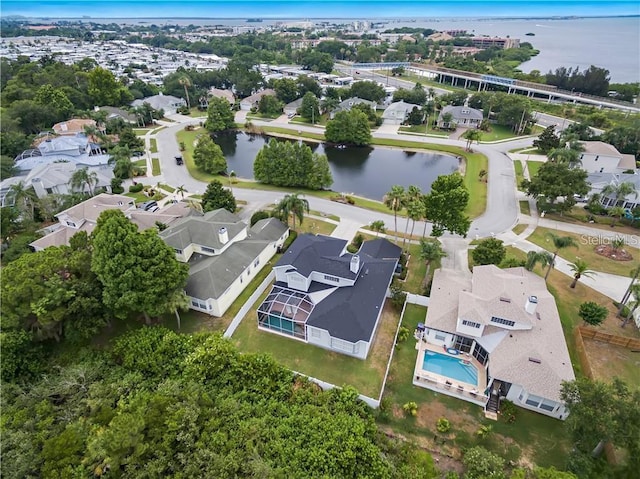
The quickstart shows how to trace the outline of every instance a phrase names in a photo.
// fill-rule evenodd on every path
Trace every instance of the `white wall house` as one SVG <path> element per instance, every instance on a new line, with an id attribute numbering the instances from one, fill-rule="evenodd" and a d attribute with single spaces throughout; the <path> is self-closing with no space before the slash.
<path id="1" fill-rule="evenodd" d="M 274 267 L 275 283 L 270 293 L 258 309 L 258 328 L 365 360 L 373 343 L 395 268 L 400 255 L 400 248 L 383 239 L 365 242 L 356 254 L 345 253 L 347 241 L 330 237 L 305 234 L 298 237 Z"/>
<path id="2" fill-rule="evenodd" d="M 581 167 L 589 173 L 621 173 L 632 170 L 636 171 L 636 163 L 633 155 L 619 153 L 617 149 L 612 145 L 599 141 L 586 141 L 581 142 L 585 149 L 580 155 Z"/>
<path id="3" fill-rule="evenodd" d="M 523 268 L 500 269 L 493 265 L 475 266 L 471 280 L 455 270 L 440 269 L 435 272 L 428 310 L 424 324 L 416 332 L 418 348 L 413 384 L 466 400 L 483 406 L 488 417 L 495 417 L 501 399 L 508 399 L 518 406 L 560 419 L 566 419 L 568 412 L 560 398 L 561 383 L 575 378 L 554 298 L 547 290 L 543 279 Z M 466 370 L 478 373 L 465 377 Z"/>
<path id="4" fill-rule="evenodd" d="M 217 317 L 221 317 L 250 282 L 268 262 L 282 245 L 288 236 L 289 228 L 276 219 L 272 218 L 259 221 L 251 228 L 236 215 L 223 209 L 209 212 L 202 216 L 191 216 L 182 219 L 160 233 L 165 243 L 174 248 L 177 260 L 190 264 L 189 276 L 185 291 L 190 300 L 190 308 Z"/>
<path id="5" fill-rule="evenodd" d="M 248 111 L 255 107 L 257 108 L 261 98 L 266 95 L 275 96 L 275 91 L 272 89 L 265 89 L 241 100 L 240 103 L 240 109 L 243 111 Z"/>

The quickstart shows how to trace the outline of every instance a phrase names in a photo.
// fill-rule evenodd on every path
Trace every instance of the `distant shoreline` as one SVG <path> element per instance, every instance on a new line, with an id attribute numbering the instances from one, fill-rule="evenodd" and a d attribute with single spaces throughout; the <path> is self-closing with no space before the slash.
<path id="1" fill-rule="evenodd" d="M 321 17 L 262 17 L 262 21 L 297 21 L 349 20 L 404 21 L 408 20 L 415 21 L 427 21 L 431 22 L 444 21 L 487 21 L 530 20 L 534 21 L 543 20 L 549 21 L 591 19 L 630 18 L 640 18 L 640 14 L 628 14 L 624 15 L 582 15 L 530 16 L 505 16 L 445 17 L 404 17 L 400 16 L 396 17 Z M 77 17 L 48 15 L 41 17 L 35 17 L 13 14 L 9 15 L 0 15 L 0 20 L 38 21 L 57 20 L 76 20 L 88 22 L 95 20 L 207 20 L 225 20 L 242 21 L 251 17 L 232 17 L 220 16 L 216 17 L 192 16 L 180 17 L 182 16 L 142 17 L 130 16 L 116 17 L 85 16 Z"/>

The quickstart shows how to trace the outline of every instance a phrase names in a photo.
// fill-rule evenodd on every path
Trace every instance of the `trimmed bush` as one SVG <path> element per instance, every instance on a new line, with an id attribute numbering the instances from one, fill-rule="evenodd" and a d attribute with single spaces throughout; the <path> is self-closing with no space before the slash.
<path id="1" fill-rule="evenodd" d="M 451 427 L 450 422 L 445 418 L 439 418 L 437 422 L 437 428 L 438 432 L 442 433 L 446 433 L 450 431 Z"/>
<path id="2" fill-rule="evenodd" d="M 252 226 L 256 224 L 259 220 L 266 219 L 270 217 L 270 215 L 267 211 L 259 210 L 252 215 L 250 221 L 250 225 Z"/>
<path id="3" fill-rule="evenodd" d="M 129 192 L 132 193 L 137 193 L 142 191 L 144 187 L 145 186 L 141 183 L 136 183 L 138 184 L 131 185 L 129 188 Z"/>

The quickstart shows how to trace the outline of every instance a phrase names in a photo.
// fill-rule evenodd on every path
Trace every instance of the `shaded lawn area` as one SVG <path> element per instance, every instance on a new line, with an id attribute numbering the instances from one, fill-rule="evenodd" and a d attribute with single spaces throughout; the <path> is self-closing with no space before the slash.
<path id="1" fill-rule="evenodd" d="M 519 203 L 520 212 L 523 214 L 528 215 L 530 215 L 530 208 L 529 201 L 527 200 L 520 200 Z"/>
<path id="2" fill-rule="evenodd" d="M 627 277 L 633 267 L 635 267 L 640 256 L 640 250 L 630 246 L 624 246 L 624 249 L 635 258 L 631 261 L 617 261 L 595 253 L 595 247 L 602 242 L 596 237 L 583 235 L 550 229 L 548 228 L 538 227 L 527 239 L 533 243 L 553 253 L 553 244 L 547 234 L 552 233 L 565 237 L 566 236 L 573 238 L 579 246 L 577 248 L 569 247 L 559 251 L 558 255 L 568 261 L 573 262 L 579 257 L 586 262 L 591 270 L 620 275 Z M 599 279 L 596 275 L 595 280 Z"/>
<path id="3" fill-rule="evenodd" d="M 391 306 L 389 300 L 385 304 L 374 343 L 369 353 L 368 359 L 364 361 L 308 344 L 298 340 L 259 330 L 257 326 L 256 310 L 269 291 L 268 288 L 241 323 L 231 338 L 240 351 L 252 353 L 266 353 L 271 355 L 281 364 L 295 371 L 339 386 L 350 385 L 356 388 L 360 393 L 378 399 L 382 385 L 383 379 L 400 315 Z"/>
<path id="4" fill-rule="evenodd" d="M 521 190 L 521 184 L 524 179 L 523 172 L 523 166 L 521 161 L 519 160 L 514 160 L 514 166 L 516 177 L 516 185 L 518 190 Z"/>
<path id="5" fill-rule="evenodd" d="M 481 445 L 509 460 L 516 461 L 523 456 L 541 466 L 549 466 L 564 467 L 570 444 L 562 422 L 519 408 L 515 423 L 511 424 L 486 420 L 479 406 L 419 387 L 412 385 L 412 377 L 416 359 L 415 340 L 411 337 L 396 347 L 384 396 L 391 404 L 391 413 L 386 417 L 380 417 L 378 422 L 432 450 L 434 449 L 458 458 L 462 456 L 462 449 L 477 445 Z M 403 326 L 413 332 L 418 322 L 424 322 L 427 308 L 408 304 L 403 319 Z M 437 434 L 436 423 L 440 417 L 445 417 L 451 422 L 452 428 L 451 432 L 445 435 Z M 404 416 L 401 405 L 414 400 L 418 405 L 418 414 L 416 418 Z M 479 439 L 475 434 L 481 425 L 491 425 L 494 431 L 487 439 Z"/>
<path id="6" fill-rule="evenodd" d="M 525 231 L 528 225 L 527 224 L 519 223 L 521 224 L 517 224 L 512 230 L 516 235 L 519 235 Z"/>
<path id="7" fill-rule="evenodd" d="M 425 279 L 425 275 L 427 274 L 427 267 L 425 261 L 420 258 L 421 245 L 417 244 L 411 244 L 409 247 L 410 256 L 407 276 L 404 283 L 401 283 L 403 291 L 422 295 L 431 278 L 433 277 L 434 271 L 440 267 L 440 260 L 432 261 L 429 268 L 429 277 Z M 433 241 L 437 241 L 438 240 L 427 238 Z"/>
<path id="8" fill-rule="evenodd" d="M 532 178 L 537 175 L 537 172 L 544 162 L 534 161 L 527 161 L 527 166 L 529 173 L 529 177 Z"/>
<path id="9" fill-rule="evenodd" d="M 584 339 L 584 345 L 594 377 L 602 381 L 611 382 L 615 376 L 621 379 L 631 388 L 640 388 L 640 353 L 633 352 L 629 349 L 607 343 L 586 339 Z"/>

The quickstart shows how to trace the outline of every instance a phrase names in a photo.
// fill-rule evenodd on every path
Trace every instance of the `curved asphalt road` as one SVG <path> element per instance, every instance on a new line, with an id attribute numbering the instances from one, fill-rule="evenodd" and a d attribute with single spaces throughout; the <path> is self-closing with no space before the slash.
<path id="1" fill-rule="evenodd" d="M 490 236 L 511 229 L 516 222 L 518 213 L 515 184 L 515 174 L 512 161 L 505 155 L 508 150 L 531 145 L 532 139 L 526 138 L 504 143 L 473 145 L 473 150 L 485 154 L 489 159 L 487 198 L 487 207 L 484 214 L 473 221 L 469 233 L 470 238 Z M 198 124 L 200 120 L 195 119 L 184 123 L 177 123 L 158 132 L 156 136 L 161 166 L 162 176 L 155 178 L 176 186 L 184 185 L 190 193 L 203 193 L 207 184 L 196 180 L 190 176 L 185 166 L 177 166 L 174 157 L 180 154 L 175 134 L 187 124 Z M 308 198 L 311 209 L 338 216 L 342 219 L 365 225 L 377 220 L 384 220 L 388 230 L 394 230 L 394 219 L 392 215 L 341 204 L 310 196 Z M 283 197 L 284 193 L 270 191 L 239 189 L 234 189 L 234 194 L 237 198 L 248 202 L 242 216 L 249 216 L 256 210 L 267 207 Z M 379 138 L 401 139 L 416 142 L 460 146 L 464 147 L 465 141 L 436 138 L 427 138 L 410 135 L 377 133 L 373 132 L 373 136 Z M 318 128 L 302 125 L 279 125 L 292 128 L 292 135 L 297 131 L 306 131 L 317 132 Z M 405 226 L 403 220 L 399 220 L 398 229 L 403 232 Z M 418 223 L 415 231 L 422 231 L 425 223 Z M 257 126 L 268 125 L 268 122 L 254 121 Z"/>

